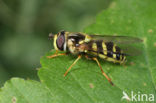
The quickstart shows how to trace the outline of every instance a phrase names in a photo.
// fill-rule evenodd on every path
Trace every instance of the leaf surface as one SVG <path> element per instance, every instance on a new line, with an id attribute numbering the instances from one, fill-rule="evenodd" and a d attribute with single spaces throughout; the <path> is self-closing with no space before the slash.
<path id="1" fill-rule="evenodd" d="M 46 88 L 40 83 L 36 81 L 30 80 L 25 80 L 17 78 L 12 78 L 12 79 L 6 82 L 3 88 L 1 88 L 0 93 L 0 103 L 51 103 L 53 100 L 54 102 L 53 97 L 52 92 L 51 94 L 47 88 Z"/>
<path id="2" fill-rule="evenodd" d="M 82 103 L 83 102 L 87 103 L 88 102 L 92 103 L 99 102 L 114 103 L 125 102 L 126 100 L 120 101 L 123 95 L 123 91 L 128 94 L 129 98 L 131 98 L 131 94 L 132 90 L 135 94 L 151 94 L 155 95 L 156 81 L 156 69 L 155 64 L 156 58 L 155 54 L 156 48 L 156 35 L 155 37 L 156 29 L 156 14 L 154 13 L 156 4 L 154 0 L 127 0 L 129 1 L 121 0 L 116 0 L 110 5 L 109 9 L 102 12 L 97 16 L 96 22 L 85 29 L 85 33 L 94 34 L 121 35 L 138 37 L 144 40 L 142 44 L 135 46 L 140 49 L 143 53 L 138 56 L 127 57 L 128 61 L 126 65 L 124 66 L 119 65 L 107 62 L 103 60 L 100 60 L 103 69 L 108 75 L 112 80 L 115 86 L 111 86 L 103 75 L 102 75 L 100 70 L 95 61 L 86 60 L 85 58 L 82 58 L 72 69 L 68 75 L 64 79 L 63 75 L 68 67 L 72 64 L 77 57 L 75 56 L 62 56 L 52 59 L 48 59 L 44 56 L 41 60 L 42 68 L 39 72 L 40 78 L 47 87 L 50 88 L 51 92 L 58 96 L 58 101 L 74 102 Z M 55 51 L 50 53 L 46 55 L 52 55 Z"/>

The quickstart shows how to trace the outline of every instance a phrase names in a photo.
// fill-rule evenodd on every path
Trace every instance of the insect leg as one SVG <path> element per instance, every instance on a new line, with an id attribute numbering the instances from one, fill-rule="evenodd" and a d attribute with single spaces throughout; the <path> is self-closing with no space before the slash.
<path id="1" fill-rule="evenodd" d="M 100 69 L 102 73 L 110 83 L 112 85 L 114 85 L 112 81 L 111 80 L 103 70 L 102 67 L 99 62 L 97 58 L 93 58 L 93 60 L 95 60 L 100 68 Z"/>
<path id="2" fill-rule="evenodd" d="M 73 66 L 75 65 L 77 61 L 81 58 L 81 55 L 78 56 L 78 57 L 74 62 L 67 70 L 64 75 L 64 78 L 68 73 L 69 71 L 72 67 Z"/>
<path id="3" fill-rule="evenodd" d="M 59 55 L 57 50 L 56 53 L 50 56 L 48 56 L 46 57 L 50 59 L 51 58 L 52 58 L 63 55 L 66 55 L 66 53 L 59 53 Z"/>

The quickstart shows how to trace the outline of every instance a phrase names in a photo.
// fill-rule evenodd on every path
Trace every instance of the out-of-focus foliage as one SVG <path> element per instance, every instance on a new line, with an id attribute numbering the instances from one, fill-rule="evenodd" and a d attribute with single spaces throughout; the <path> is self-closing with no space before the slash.
<path id="1" fill-rule="evenodd" d="M 55 33 L 61 30 L 76 31 L 82 31 L 83 28 L 93 22 L 94 22 L 95 14 L 103 9 L 107 8 L 111 0 L 16 0 L 12 1 L 8 0 L 0 0 L 0 74 L 0 85 L 2 85 L 1 83 L 11 77 L 15 76 L 29 78 L 37 78 L 36 73 L 36 67 L 40 67 L 39 61 L 41 55 L 50 50 L 52 47 L 51 41 L 48 40 L 48 33 L 53 32 Z"/>

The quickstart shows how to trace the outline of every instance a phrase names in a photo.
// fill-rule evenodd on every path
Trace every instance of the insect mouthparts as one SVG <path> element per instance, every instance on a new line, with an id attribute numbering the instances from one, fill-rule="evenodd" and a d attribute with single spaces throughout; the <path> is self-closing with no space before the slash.
<path id="1" fill-rule="evenodd" d="M 48 37 L 49 40 L 53 39 L 54 35 L 53 33 L 49 33 L 49 39 Z"/>

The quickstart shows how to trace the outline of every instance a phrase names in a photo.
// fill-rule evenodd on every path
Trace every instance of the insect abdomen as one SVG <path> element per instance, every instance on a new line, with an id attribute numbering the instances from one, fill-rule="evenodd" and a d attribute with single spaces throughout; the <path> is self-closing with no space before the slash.
<path id="1" fill-rule="evenodd" d="M 100 41 L 93 41 L 91 48 L 92 50 L 90 51 L 93 51 L 92 54 L 98 56 L 103 59 L 108 60 L 106 61 L 111 61 L 117 63 L 123 63 L 125 62 L 126 56 L 123 54 L 121 49 L 112 42 L 105 42 L 102 40 L 98 40 Z"/>

